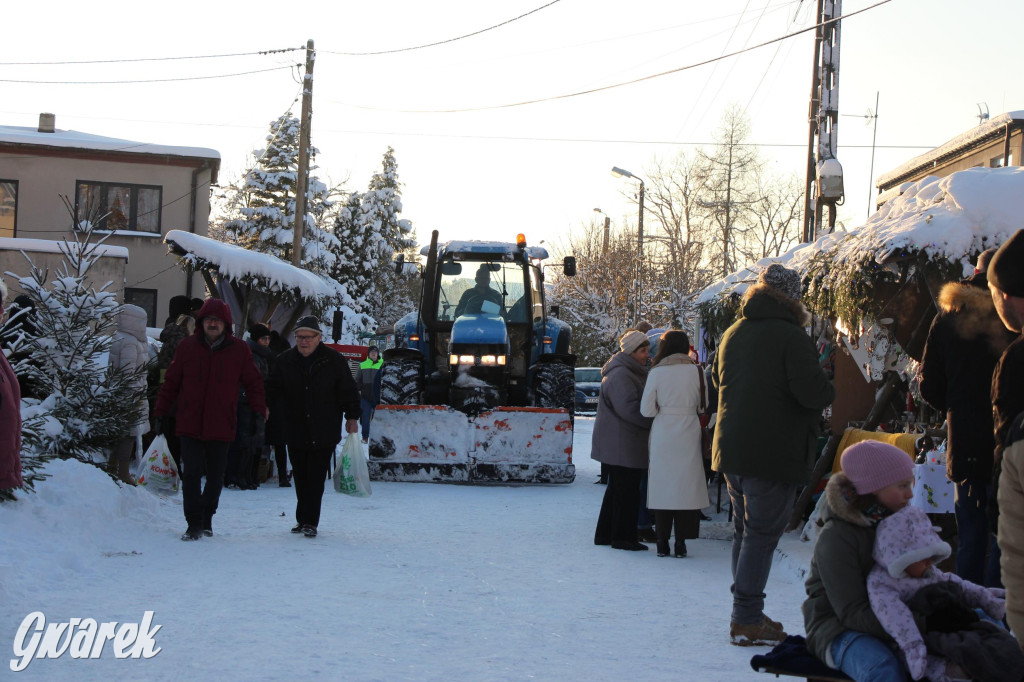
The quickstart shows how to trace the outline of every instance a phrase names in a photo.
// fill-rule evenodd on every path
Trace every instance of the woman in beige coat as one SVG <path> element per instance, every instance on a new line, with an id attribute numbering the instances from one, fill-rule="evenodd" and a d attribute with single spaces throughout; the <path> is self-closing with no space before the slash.
<path id="1" fill-rule="evenodd" d="M 701 454 L 699 413 L 702 403 L 701 368 L 688 356 L 690 345 L 688 335 L 679 329 L 663 333 L 641 400 L 641 414 L 654 418 L 649 441 L 650 458 L 647 507 L 654 512 L 658 556 L 669 556 L 669 539 L 673 523 L 675 527 L 675 556 L 681 558 L 687 555 L 685 540 L 698 536 L 700 510 L 710 504 Z"/>

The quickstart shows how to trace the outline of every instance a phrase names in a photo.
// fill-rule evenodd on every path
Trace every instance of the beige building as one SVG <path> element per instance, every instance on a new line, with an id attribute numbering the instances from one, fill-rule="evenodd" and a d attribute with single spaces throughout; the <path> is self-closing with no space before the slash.
<path id="1" fill-rule="evenodd" d="M 109 288 L 122 301 L 138 305 L 149 312 L 149 326 L 162 327 L 171 296 L 205 297 L 205 287 L 200 274 L 186 275 L 168 253 L 162 237 L 173 228 L 207 236 L 211 185 L 216 183 L 221 156 L 212 149 L 149 144 L 56 129 L 52 115 L 41 114 L 39 128 L 0 126 L 0 248 L 12 238 L 53 240 L 72 239 L 75 225 L 87 222 L 97 227 L 96 235 L 110 234 L 105 245 L 126 248 L 129 254 L 123 282 L 116 282 Z M 74 218 L 65 205 L 65 197 L 72 207 Z"/>
<path id="2" fill-rule="evenodd" d="M 905 185 L 929 176 L 944 177 L 958 171 L 976 167 L 989 167 L 1020 166 L 1024 157 L 1024 111 L 1014 111 L 1001 114 L 925 153 L 880 176 L 876 182 L 877 189 L 876 208 L 900 194 Z"/>

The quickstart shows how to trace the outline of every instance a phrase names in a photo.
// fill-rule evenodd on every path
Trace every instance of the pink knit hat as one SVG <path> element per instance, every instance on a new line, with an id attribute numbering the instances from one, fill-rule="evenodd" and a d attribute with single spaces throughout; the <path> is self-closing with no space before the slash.
<path id="1" fill-rule="evenodd" d="M 857 443 L 845 449 L 841 457 L 841 466 L 843 471 L 854 486 L 858 494 L 863 495 L 874 493 L 890 485 L 910 478 L 914 476 L 913 461 L 906 452 L 890 444 L 869 440 Z"/>

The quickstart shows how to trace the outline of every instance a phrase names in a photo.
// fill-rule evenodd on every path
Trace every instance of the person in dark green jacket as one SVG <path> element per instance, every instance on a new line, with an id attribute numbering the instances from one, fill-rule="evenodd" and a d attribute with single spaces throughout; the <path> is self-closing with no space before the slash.
<path id="1" fill-rule="evenodd" d="M 713 446 L 713 469 L 724 474 L 733 508 L 734 532 L 732 559 L 733 580 L 730 637 L 732 644 L 746 646 L 780 641 L 786 637 L 781 624 L 764 615 L 765 589 L 775 548 L 786 526 L 798 486 L 807 484 L 813 465 L 823 409 L 833 401 L 836 391 L 819 364 L 817 350 L 804 328 L 811 316 L 800 302 L 801 284 L 798 273 L 774 263 L 760 274 L 757 282 L 744 294 L 739 319 L 723 334 L 714 363 L 711 383 L 719 398 Z"/>
<path id="2" fill-rule="evenodd" d="M 369 435 L 370 425 L 375 408 L 380 403 L 381 379 L 381 369 L 383 362 L 377 346 L 369 346 L 367 353 L 367 358 L 361 362 L 357 379 L 357 384 L 360 390 L 361 408 L 361 424 L 362 442 L 367 444 Z"/>

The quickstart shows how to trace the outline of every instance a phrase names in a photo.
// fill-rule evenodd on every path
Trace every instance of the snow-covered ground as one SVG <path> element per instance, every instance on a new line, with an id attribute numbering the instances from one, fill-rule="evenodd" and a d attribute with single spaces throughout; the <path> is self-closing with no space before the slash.
<path id="1" fill-rule="evenodd" d="M 29 613 L 42 612 L 50 624 L 75 618 L 137 623 L 151 610 L 160 653 L 150 659 L 116 659 L 108 642 L 100 659 L 35 660 L 16 677 L 2 661 L 3 678 L 53 680 L 295 680 L 306 679 L 385 680 L 666 680 L 721 681 L 769 679 L 750 670 L 749 658 L 766 648 L 739 648 L 728 643 L 730 548 L 724 511 L 702 527 L 702 538 L 688 543 L 689 558 L 658 558 L 653 552 L 623 552 L 591 544 L 604 486 L 593 485 L 600 467 L 589 458 L 592 418 L 578 418 L 575 443 L 576 481 L 569 486 L 493 487 L 374 482 L 372 498 L 357 499 L 326 490 L 319 536 L 313 540 L 292 533 L 294 489 L 265 486 L 256 491 L 225 490 L 214 523 L 215 537 L 188 544 L 177 539 L 184 528 L 180 500 L 165 501 L 137 488 L 119 488 L 97 469 L 75 462 L 54 461 L 37 493 L 0 506 L 0 646 L 11 660 L 18 628 Z M 791 532 L 783 537 L 768 586 L 767 613 L 802 635 L 803 578 L 812 548 Z"/>

